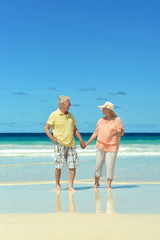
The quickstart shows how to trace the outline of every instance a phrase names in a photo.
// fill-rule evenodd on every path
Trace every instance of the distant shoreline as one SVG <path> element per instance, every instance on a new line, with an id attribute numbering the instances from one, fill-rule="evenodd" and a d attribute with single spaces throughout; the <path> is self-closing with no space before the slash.
<path id="1" fill-rule="evenodd" d="M 43 132 L 3 132 L 1 133 L 0 134 L 1 135 L 32 135 L 30 134 L 37 136 L 44 136 L 42 135 L 46 136 L 47 135 Z M 139 135 L 139 136 L 146 135 L 153 135 L 157 136 L 155 135 L 159 136 L 160 134 L 160 132 L 125 132 L 126 137 L 128 134 L 128 136 Z M 92 132 L 81 132 L 81 134 L 86 135 L 92 134 Z"/>

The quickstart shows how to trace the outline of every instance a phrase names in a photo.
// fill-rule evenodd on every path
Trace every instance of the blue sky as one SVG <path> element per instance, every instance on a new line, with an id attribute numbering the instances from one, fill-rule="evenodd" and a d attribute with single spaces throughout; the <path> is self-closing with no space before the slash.
<path id="1" fill-rule="evenodd" d="M 160 101 L 160 11 L 160 1 L 152 0 L 112 0 L 41 0 L 0 0 L 0 30 L 1 34 L 0 41 L 0 94 L 1 98 L 0 105 L 1 112 L 0 123 L 0 132 L 44 132 L 44 126 L 51 112 L 57 109 L 58 96 L 65 94 L 70 96 L 72 106 L 69 111 L 74 115 L 80 132 L 93 132 L 98 119 L 102 117 L 102 112 L 96 105 L 102 105 L 106 100 L 115 103 L 115 110 L 124 123 L 125 132 L 160 132 L 160 113 L 159 109 Z"/>

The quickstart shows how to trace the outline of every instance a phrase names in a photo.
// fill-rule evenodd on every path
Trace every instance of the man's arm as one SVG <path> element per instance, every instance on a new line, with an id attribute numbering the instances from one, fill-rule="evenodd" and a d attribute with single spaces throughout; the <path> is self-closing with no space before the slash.
<path id="1" fill-rule="evenodd" d="M 75 125 L 74 128 L 74 135 L 79 139 L 82 150 L 83 149 L 87 146 L 86 145 L 81 136 L 81 135 Z"/>
<path id="2" fill-rule="evenodd" d="M 46 134 L 54 144 L 57 142 L 57 138 L 55 136 L 54 138 L 50 131 L 49 128 L 50 130 L 51 125 L 47 123 L 46 124 L 44 130 Z"/>

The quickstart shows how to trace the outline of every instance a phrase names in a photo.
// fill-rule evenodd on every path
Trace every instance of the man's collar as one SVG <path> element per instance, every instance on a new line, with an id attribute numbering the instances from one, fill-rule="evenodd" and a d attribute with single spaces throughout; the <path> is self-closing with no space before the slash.
<path id="1" fill-rule="evenodd" d="M 63 115 L 64 114 L 60 111 L 59 107 L 58 110 L 57 110 L 59 114 L 59 115 Z"/>
<path id="2" fill-rule="evenodd" d="M 58 110 L 57 110 L 59 114 L 60 115 L 69 114 L 68 110 L 66 113 L 62 113 L 58 107 Z"/>

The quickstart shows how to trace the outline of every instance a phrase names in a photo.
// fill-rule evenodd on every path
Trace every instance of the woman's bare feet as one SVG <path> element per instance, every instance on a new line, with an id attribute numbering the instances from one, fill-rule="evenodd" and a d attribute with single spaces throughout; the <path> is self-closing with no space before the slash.
<path id="1" fill-rule="evenodd" d="M 95 181 L 94 188 L 98 188 L 100 186 L 99 181 L 99 177 L 96 177 L 95 175 Z"/>
<path id="2" fill-rule="evenodd" d="M 108 191 L 111 191 L 112 190 L 111 185 L 112 180 L 110 179 L 108 179 L 108 185 L 107 183 Z"/>

